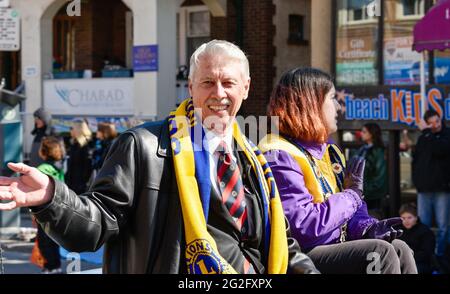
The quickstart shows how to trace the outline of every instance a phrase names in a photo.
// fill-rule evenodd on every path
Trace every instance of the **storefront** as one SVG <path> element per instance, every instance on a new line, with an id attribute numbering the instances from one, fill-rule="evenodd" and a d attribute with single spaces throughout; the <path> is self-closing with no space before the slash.
<path id="1" fill-rule="evenodd" d="M 395 215 L 400 203 L 414 199 L 415 190 L 411 181 L 411 152 L 400 152 L 401 130 L 409 130 L 409 136 L 414 143 L 419 134 L 417 124 L 422 116 L 419 66 L 422 54 L 412 50 L 414 26 L 437 1 L 433 0 L 380 0 L 376 1 L 360 0 L 335 0 L 335 27 L 333 39 L 336 52 L 333 56 L 334 72 L 339 101 L 342 106 L 340 124 L 342 145 L 348 150 L 360 145 L 356 131 L 361 129 L 365 122 L 376 122 L 382 127 L 387 153 L 389 175 L 390 213 Z M 448 124 L 450 120 L 450 51 L 437 51 L 425 54 L 425 72 L 426 88 L 425 95 L 428 107 L 437 110 Z"/>

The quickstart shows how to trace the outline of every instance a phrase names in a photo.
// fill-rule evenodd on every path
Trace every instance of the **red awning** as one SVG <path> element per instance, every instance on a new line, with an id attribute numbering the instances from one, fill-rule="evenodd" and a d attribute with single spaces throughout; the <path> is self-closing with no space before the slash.
<path id="1" fill-rule="evenodd" d="M 432 7 L 424 17 L 414 27 L 414 34 L 413 50 L 420 52 L 424 50 L 444 50 L 450 48 L 450 0 L 441 0 L 436 5 Z"/>

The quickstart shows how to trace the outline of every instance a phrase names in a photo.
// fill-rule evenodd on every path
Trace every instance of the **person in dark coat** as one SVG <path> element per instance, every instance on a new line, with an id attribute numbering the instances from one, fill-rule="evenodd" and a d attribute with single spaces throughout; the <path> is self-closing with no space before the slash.
<path id="1" fill-rule="evenodd" d="M 29 164 L 34 167 L 38 167 L 40 164 L 44 162 L 39 155 L 39 151 L 41 143 L 43 137 L 53 135 L 53 130 L 51 126 L 51 115 L 48 111 L 41 107 L 33 113 L 35 124 L 34 128 L 31 133 L 34 137 L 31 148 L 30 155 L 30 159 Z"/>
<path id="2" fill-rule="evenodd" d="M 422 133 L 419 138 L 413 152 L 412 171 L 412 179 L 418 193 L 417 203 L 418 207 L 418 215 L 423 223 L 431 228 L 434 217 L 437 228 L 435 253 L 439 262 L 448 263 L 445 256 L 445 250 L 448 243 L 450 206 L 450 174 L 449 170 L 450 162 L 450 130 L 446 127 L 437 111 L 430 109 L 425 112 L 423 120 L 421 120 L 418 126 Z"/>
<path id="3" fill-rule="evenodd" d="M 435 245 L 435 237 L 433 232 L 425 225 L 421 223 L 419 217 L 418 219 L 416 204 L 414 203 L 402 204 L 399 214 L 402 219 L 402 225 L 403 233 L 399 238 L 407 243 L 414 252 L 414 256 L 419 274 L 432 274 L 432 263 Z"/>
<path id="4" fill-rule="evenodd" d="M 76 192 L 81 194 L 88 189 L 88 185 L 92 174 L 92 153 L 93 149 L 92 142 L 92 133 L 84 120 L 77 120 L 73 122 L 70 133 L 71 135 L 71 144 L 68 153 L 67 172 L 65 176 L 65 181 L 69 188 Z"/>
<path id="5" fill-rule="evenodd" d="M 387 181 L 387 168 L 384 144 L 383 145 L 381 129 L 377 123 L 366 123 L 363 127 L 361 132 L 362 138 L 365 144 L 359 149 L 358 154 L 361 157 L 365 158 L 364 183 L 364 199 L 366 203 L 370 214 L 380 219 L 385 217 L 382 204 L 388 192 Z"/>

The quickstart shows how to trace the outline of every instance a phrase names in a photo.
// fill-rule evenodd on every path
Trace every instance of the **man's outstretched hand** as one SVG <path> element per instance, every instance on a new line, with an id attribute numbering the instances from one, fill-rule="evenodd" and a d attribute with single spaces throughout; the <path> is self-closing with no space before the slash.
<path id="1" fill-rule="evenodd" d="M 37 169 L 21 163 L 8 163 L 8 167 L 13 171 L 19 173 L 21 177 L 0 177 L 0 200 L 8 201 L 5 203 L 0 203 L 0 210 L 11 210 L 20 207 L 26 207 L 39 206 L 50 202 L 54 193 L 54 182 L 46 175 L 41 172 Z"/>

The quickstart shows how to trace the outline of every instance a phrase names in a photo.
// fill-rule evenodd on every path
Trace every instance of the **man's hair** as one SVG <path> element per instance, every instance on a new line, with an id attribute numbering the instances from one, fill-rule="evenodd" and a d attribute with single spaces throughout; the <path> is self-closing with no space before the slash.
<path id="1" fill-rule="evenodd" d="M 327 141 L 328 137 L 328 131 L 323 114 L 322 109 L 327 93 L 333 88 L 333 84 L 331 76 L 320 70 L 313 68 L 296 68 L 283 74 L 280 80 L 272 93 L 268 107 L 268 116 L 275 116 L 279 117 L 279 129 L 280 133 L 296 139 L 313 142 L 323 143 Z"/>
<path id="2" fill-rule="evenodd" d="M 114 124 L 102 122 L 98 124 L 98 132 L 100 132 L 105 136 L 103 137 L 107 140 L 116 138 L 117 136 L 118 135 Z"/>
<path id="3" fill-rule="evenodd" d="M 39 153 L 40 157 L 45 160 L 55 161 L 59 161 L 63 159 L 64 155 L 64 150 L 62 146 L 62 142 L 56 138 L 52 136 L 47 136 L 49 137 L 44 137 L 41 142 Z"/>
<path id="4" fill-rule="evenodd" d="M 401 206 L 399 210 L 399 215 L 402 215 L 404 213 L 408 213 L 412 214 L 412 215 L 417 217 L 417 208 L 416 204 L 412 202 L 413 203 L 406 203 L 402 205 Z"/>
<path id="5" fill-rule="evenodd" d="M 379 147 L 384 147 L 383 141 L 382 138 L 382 132 L 380 126 L 376 123 L 366 123 L 362 126 L 367 129 L 367 131 L 371 134 L 372 138 L 372 142 L 374 146 Z"/>
<path id="6" fill-rule="evenodd" d="M 440 117 L 438 113 L 438 112 L 433 109 L 429 109 L 425 112 L 424 117 L 425 122 L 427 122 L 429 118 L 434 117 L 432 116 L 436 116 Z"/>
<path id="7" fill-rule="evenodd" d="M 221 40 L 214 40 L 203 44 L 195 50 L 190 59 L 189 80 L 193 78 L 196 70 L 201 58 L 207 56 L 211 57 L 215 56 L 219 56 L 237 61 L 242 64 L 243 68 L 243 73 L 245 74 L 245 78 L 250 78 L 249 62 L 244 52 L 237 46 L 227 41 Z"/>

